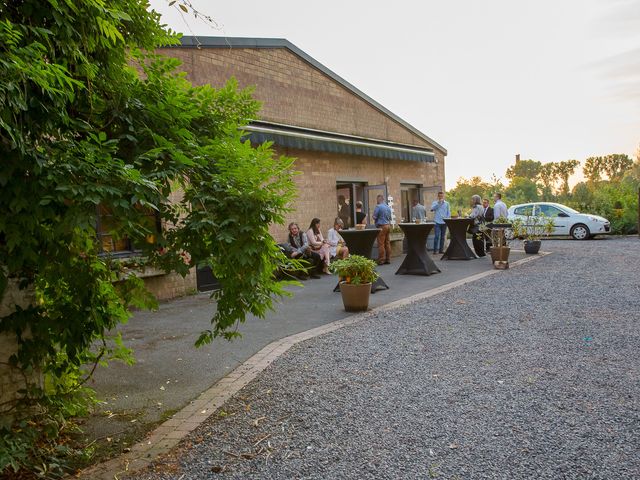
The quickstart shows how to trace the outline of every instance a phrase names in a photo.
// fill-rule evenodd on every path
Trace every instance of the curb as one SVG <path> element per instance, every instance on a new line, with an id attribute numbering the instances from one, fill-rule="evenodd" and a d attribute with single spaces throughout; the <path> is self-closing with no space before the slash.
<path id="1" fill-rule="evenodd" d="M 81 471 L 76 477 L 97 480 L 117 480 L 122 475 L 128 475 L 147 466 L 163 454 L 168 452 L 192 431 L 199 426 L 236 393 L 245 386 L 274 361 L 296 344 L 359 322 L 372 316 L 408 305 L 503 271 L 492 269 L 418 294 L 377 307 L 369 311 L 298 333 L 270 343 L 247 360 L 150 433 L 146 439 L 131 447 L 130 451 L 120 456 Z M 540 252 L 539 254 L 516 261 L 510 266 L 519 266 L 546 256 L 551 252 Z"/>

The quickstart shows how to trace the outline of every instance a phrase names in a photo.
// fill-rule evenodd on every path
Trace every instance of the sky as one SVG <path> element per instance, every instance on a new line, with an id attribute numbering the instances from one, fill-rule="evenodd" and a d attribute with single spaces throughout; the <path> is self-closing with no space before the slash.
<path id="1" fill-rule="evenodd" d="M 247 0 L 241 1 L 191 0 L 194 9 L 214 19 L 215 27 L 177 9 L 180 1 L 169 7 L 169 0 L 150 0 L 151 7 L 162 14 L 163 23 L 185 35 L 284 38 L 449 150 L 445 162 L 446 188 L 452 188 L 460 177 L 502 178 L 518 153 L 521 158 L 545 162 L 575 159 L 585 162 L 586 157 L 624 152 L 633 158 L 640 144 L 640 0 L 424 0 L 327 0 L 319 2 Z"/>

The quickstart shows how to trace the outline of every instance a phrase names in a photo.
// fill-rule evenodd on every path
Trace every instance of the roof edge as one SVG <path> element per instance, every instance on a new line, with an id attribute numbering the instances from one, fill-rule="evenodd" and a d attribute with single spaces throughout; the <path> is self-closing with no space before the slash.
<path id="1" fill-rule="evenodd" d="M 205 36 L 181 36 L 181 46 L 174 45 L 167 48 L 282 48 L 287 49 L 346 88 L 369 104 L 401 125 L 419 137 L 433 145 L 447 155 L 447 149 L 431 138 L 392 112 L 356 87 L 309 55 L 286 39 L 280 38 L 223 37 Z"/>

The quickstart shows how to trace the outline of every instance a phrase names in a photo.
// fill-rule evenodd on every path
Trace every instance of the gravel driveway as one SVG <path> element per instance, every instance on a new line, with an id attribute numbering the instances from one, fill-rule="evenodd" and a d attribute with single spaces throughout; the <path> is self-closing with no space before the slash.
<path id="1" fill-rule="evenodd" d="M 599 479 L 640 478 L 640 239 L 631 237 L 586 241 L 543 241 L 543 249 L 554 254 L 471 284 L 369 319 L 299 345 L 280 358 L 154 467 L 133 477 L 147 479 L 246 478 L 275 479 L 472 478 Z"/>

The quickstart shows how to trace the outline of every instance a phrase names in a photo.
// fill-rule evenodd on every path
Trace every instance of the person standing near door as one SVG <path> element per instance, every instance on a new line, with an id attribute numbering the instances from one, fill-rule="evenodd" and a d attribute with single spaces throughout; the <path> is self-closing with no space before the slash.
<path id="1" fill-rule="evenodd" d="M 380 229 L 377 239 L 378 245 L 378 265 L 390 264 L 391 252 L 390 233 L 392 213 L 390 207 L 385 203 L 383 195 L 377 195 L 377 204 L 373 213 L 373 218 L 376 228 Z"/>
<path id="2" fill-rule="evenodd" d="M 444 253 L 444 246 L 446 235 L 446 231 L 447 227 L 444 219 L 451 216 L 449 203 L 445 199 L 444 192 L 440 191 L 437 195 L 438 199 L 432 203 L 431 208 L 435 215 L 434 221 L 435 223 L 435 229 L 434 248 L 433 253 Z"/>
<path id="3" fill-rule="evenodd" d="M 412 221 L 418 221 L 422 224 L 426 219 L 426 209 L 423 205 L 419 203 L 417 199 L 412 199 L 411 218 Z"/>

